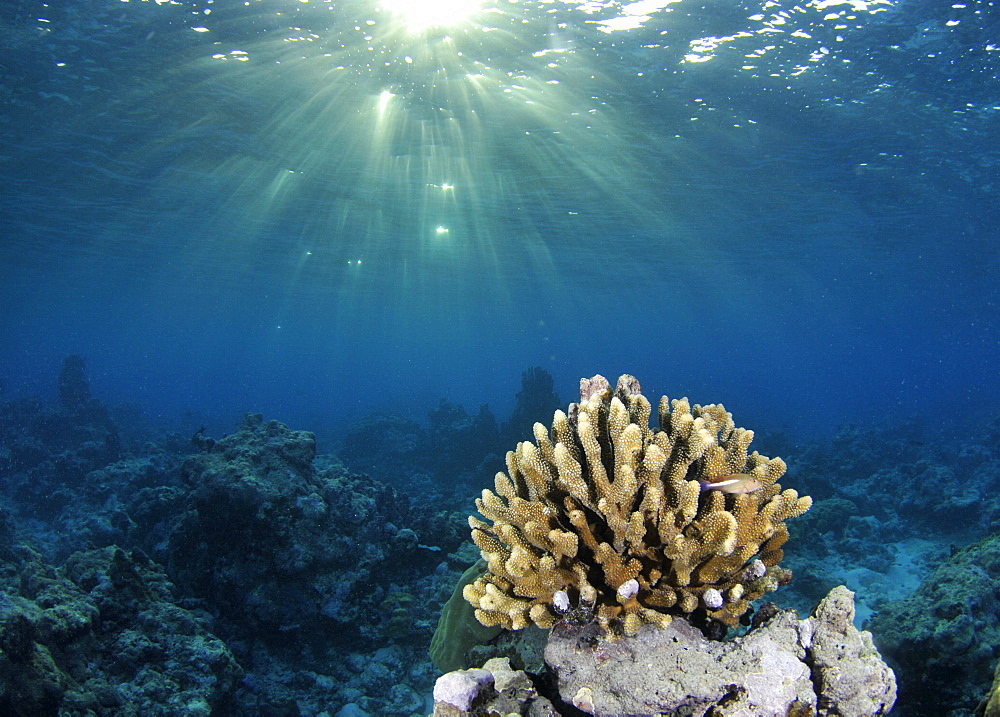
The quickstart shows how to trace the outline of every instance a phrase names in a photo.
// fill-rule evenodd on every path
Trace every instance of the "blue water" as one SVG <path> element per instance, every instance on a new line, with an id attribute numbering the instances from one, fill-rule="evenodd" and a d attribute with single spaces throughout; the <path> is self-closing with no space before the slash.
<path id="1" fill-rule="evenodd" d="M 3 5 L 0 305 L 0 373 L 8 395 L 52 394 L 52 378 L 67 353 L 85 355 L 94 393 L 110 403 L 135 402 L 167 424 L 188 412 L 226 426 L 245 409 L 331 431 L 378 406 L 421 415 L 440 398 L 507 412 L 522 369 L 537 364 L 549 370 L 568 401 L 581 375 L 636 373 L 651 393 L 724 403 L 761 426 L 826 434 L 842 423 L 918 413 L 958 421 L 998 406 L 997 106 L 997 12 L 989 2 L 735 3 L 724 9 L 685 2 L 653 3 L 631 30 L 599 24 L 630 14 L 620 4 L 508 3 L 454 26 L 415 31 L 404 16 L 368 2 L 15 2 Z"/>
<path id="2" fill-rule="evenodd" d="M 393 714 L 421 713 L 436 673 L 424 659 L 438 611 L 474 552 L 458 550 L 466 540 L 465 512 L 511 446 L 484 411 L 482 428 L 440 399 L 463 405 L 470 416 L 486 403 L 501 428 L 514 409 L 523 371 L 539 365 L 553 378 L 562 405 L 576 399 L 579 378 L 634 374 L 647 396 L 719 402 L 759 435 L 753 447 L 789 460 L 788 485 L 812 493 L 818 504 L 793 530 L 797 598 L 807 608 L 836 582 L 859 591 L 859 622 L 906 597 L 937 568 L 963 588 L 948 593 L 985 625 L 975 582 L 943 568 L 958 547 L 995 533 L 1000 520 L 996 417 L 1000 415 L 1000 12 L 995 1 L 813 0 L 809 2 L 479 2 L 422 27 L 413 10 L 428 3 L 371 0 L 4 0 L 0 3 L 0 547 L 19 539 L 60 565 L 72 549 L 116 545 L 144 551 L 178 587 L 177 601 L 207 594 L 230 546 L 209 545 L 191 507 L 214 440 L 260 412 L 241 439 L 284 445 L 271 419 L 318 435 L 320 460 L 275 472 L 276 496 L 268 508 L 285 520 L 284 500 L 343 529 L 351 566 L 300 578 L 303 605 L 322 593 L 325 619 L 350 647 L 311 645 L 315 653 L 251 658 L 243 639 L 230 640 L 247 674 L 241 679 L 240 715 L 287 689 L 302 697 L 302 715 L 337 711 L 361 700 Z M 236 605 L 184 602 L 184 609 L 224 616 L 212 628 L 225 639 L 249 605 L 285 630 L 308 632 L 312 623 L 292 621 L 300 605 L 277 591 Z M 109 420 L 57 401 L 57 378 L 68 354 L 84 357 L 90 393 L 118 423 L 107 458 L 93 446 Z M 987 683 L 997 640 L 981 625 L 962 703 L 967 715 Z M 247 565 L 258 566 L 258 551 L 287 569 L 282 537 L 245 544 Z M 920 667 L 906 666 L 904 714 L 940 714 L 915 702 Z M 416 659 L 408 692 L 387 702 L 385 673 L 396 676 Z M 341 533 L 289 537 L 323 557 Z M 315 677 L 315 689 L 286 679 L 285 671 Z M 389 616 L 412 612 L 412 627 L 392 626 Z M 49 408 L 17 401 L 36 394 Z"/>

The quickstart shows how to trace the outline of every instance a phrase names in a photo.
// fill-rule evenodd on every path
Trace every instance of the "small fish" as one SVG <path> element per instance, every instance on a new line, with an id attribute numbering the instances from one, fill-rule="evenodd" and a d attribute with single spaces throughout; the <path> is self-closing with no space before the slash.
<path id="1" fill-rule="evenodd" d="M 736 495 L 750 493 L 762 488 L 763 484 L 756 478 L 748 474 L 741 473 L 721 477 L 721 478 L 714 481 L 700 481 L 702 491 L 709 490 L 717 490 L 726 493 Z"/>

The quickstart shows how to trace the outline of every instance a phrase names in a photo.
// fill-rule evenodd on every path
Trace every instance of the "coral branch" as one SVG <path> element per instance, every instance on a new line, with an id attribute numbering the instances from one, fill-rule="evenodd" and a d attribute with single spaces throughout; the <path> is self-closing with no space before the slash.
<path id="1" fill-rule="evenodd" d="M 535 423 L 535 443 L 524 441 L 507 454 L 508 474 L 497 473 L 495 491 L 484 490 L 476 508 L 491 524 L 470 516 L 472 536 L 490 570 L 464 589 L 464 596 L 476 609 L 476 616 L 483 624 L 519 629 L 533 623 L 544 628 L 557 623 L 569 604 L 588 603 L 604 628 L 634 634 L 642 623 L 668 624 L 672 616 L 702 609 L 711 617 L 733 627 L 753 600 L 776 588 L 786 573 L 777 567 L 788 534 L 783 521 L 806 512 L 812 501 L 776 483 L 786 470 L 784 461 L 747 453 L 754 433 L 736 426 L 723 405 L 691 406 L 686 399 L 659 401 L 659 429 L 648 426 L 652 410 L 635 377 L 623 375 L 614 390 L 602 376 L 581 380 L 581 402 L 555 414 L 551 431 Z M 703 490 L 728 479 L 741 489 Z"/>

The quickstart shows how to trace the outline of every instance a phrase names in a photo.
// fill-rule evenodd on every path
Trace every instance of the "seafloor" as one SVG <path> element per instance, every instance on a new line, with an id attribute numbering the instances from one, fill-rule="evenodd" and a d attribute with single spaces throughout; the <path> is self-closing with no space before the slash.
<path id="1" fill-rule="evenodd" d="M 468 539 L 467 519 L 474 498 L 503 466 L 502 455 L 563 403 L 555 396 L 551 377 L 540 369 L 526 370 L 513 415 L 500 421 L 485 406 L 473 414 L 445 400 L 429 409 L 425 423 L 388 413 L 372 414 L 318 454 L 314 434 L 252 413 L 241 418 L 228 435 L 156 433 L 135 406 L 109 407 L 91 396 L 80 357 L 68 357 L 58 380 L 58 405 L 35 398 L 0 399 L 0 714 L 426 715 L 436 672 L 427 653 L 442 605 L 478 552 Z M 837 583 L 856 591 L 859 625 L 869 630 L 900 681 L 897 715 L 971 715 L 988 689 L 1000 645 L 1000 417 L 954 436 L 928 421 L 887 419 L 881 426 L 844 425 L 833 440 L 808 441 L 779 434 L 758 436 L 754 448 L 786 459 L 790 468 L 782 483 L 816 500 L 810 512 L 792 521 L 784 566 L 793 569 L 794 581 L 774 595 L 777 603 L 807 611 Z"/>

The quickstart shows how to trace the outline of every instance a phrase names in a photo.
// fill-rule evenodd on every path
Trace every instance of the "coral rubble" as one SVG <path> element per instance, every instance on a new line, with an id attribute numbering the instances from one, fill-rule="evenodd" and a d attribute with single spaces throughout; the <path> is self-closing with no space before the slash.
<path id="1" fill-rule="evenodd" d="M 704 610 L 711 619 L 734 627 L 753 601 L 775 588 L 789 576 L 778 566 L 788 534 L 784 521 L 808 510 L 812 500 L 776 483 L 786 470 L 784 461 L 747 452 L 754 432 L 737 427 L 722 405 L 693 406 L 685 399 L 659 401 L 659 430 L 648 427 L 651 407 L 634 376 L 622 375 L 614 391 L 602 376 L 581 380 L 581 401 L 555 413 L 551 432 L 538 422 L 534 427 L 535 443 L 524 441 L 506 455 L 508 472 L 495 475 L 495 491 L 485 490 L 475 506 L 489 522 L 470 516 L 473 539 L 488 564 L 488 573 L 464 589 L 464 596 L 476 609 L 476 618 L 483 624 L 518 630 L 532 623 L 546 629 L 560 621 L 587 622 L 594 618 L 602 626 L 634 636 L 644 622 L 666 627 L 672 616 Z"/>

